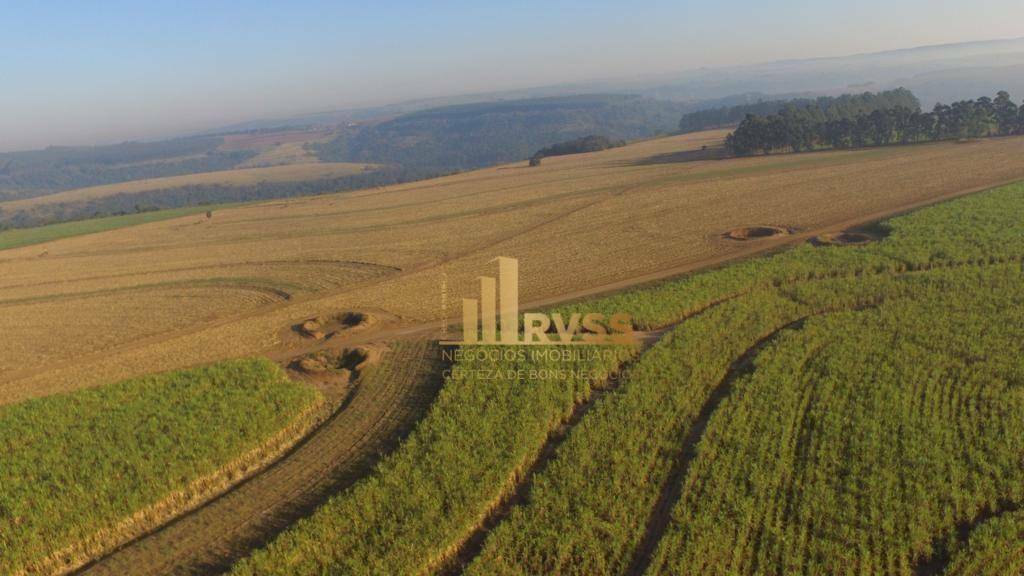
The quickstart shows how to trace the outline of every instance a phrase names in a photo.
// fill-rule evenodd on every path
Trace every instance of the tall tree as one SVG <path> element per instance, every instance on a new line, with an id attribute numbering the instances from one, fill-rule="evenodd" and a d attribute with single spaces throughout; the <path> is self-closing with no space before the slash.
<path id="1" fill-rule="evenodd" d="M 1004 136 L 1016 133 L 1019 127 L 1019 107 L 1012 100 L 1008 92 L 1004 91 L 1000 91 L 997 95 L 993 103 L 995 116 L 999 127 L 999 133 Z"/>

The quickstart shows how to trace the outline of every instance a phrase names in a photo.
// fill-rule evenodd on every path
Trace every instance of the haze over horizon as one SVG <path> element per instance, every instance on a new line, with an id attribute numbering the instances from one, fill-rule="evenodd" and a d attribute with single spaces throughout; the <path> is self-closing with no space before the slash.
<path id="1" fill-rule="evenodd" d="M 782 60 L 830 57 L 932 45 L 1017 37 L 1024 8 L 1018 0 L 988 0 L 966 10 L 947 1 L 911 0 L 899 4 L 870 0 L 855 5 L 825 6 L 803 0 L 784 0 L 766 5 L 747 0 L 724 7 L 695 2 L 646 2 L 627 11 L 614 2 L 568 2 L 554 7 L 538 2 L 481 6 L 466 2 L 446 2 L 428 7 L 404 0 L 364 6 L 340 5 L 313 0 L 280 6 L 267 2 L 249 3 L 243 12 L 233 6 L 191 1 L 175 3 L 160 2 L 139 6 L 123 1 L 93 7 L 67 1 L 8 6 L 0 28 L 0 64 L 6 87 L 0 94 L 0 151 L 154 138 L 184 134 L 248 120 L 434 97 L 487 92 Z"/>

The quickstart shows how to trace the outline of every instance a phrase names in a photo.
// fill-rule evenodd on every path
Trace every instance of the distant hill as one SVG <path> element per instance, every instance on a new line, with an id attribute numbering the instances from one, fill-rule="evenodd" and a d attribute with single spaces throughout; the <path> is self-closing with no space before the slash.
<path id="1" fill-rule="evenodd" d="M 924 107 L 929 108 L 938 102 L 950 102 L 1003 88 L 1017 94 L 1024 94 L 1024 75 L 1020 74 L 1024 61 L 1024 38 L 923 47 L 838 57 L 780 61 L 744 66 L 708 68 L 617 83 L 618 89 L 661 99 L 699 101 L 735 94 L 757 92 L 773 95 L 799 93 L 834 95 L 856 91 L 882 91 L 903 86 L 918 95 Z M 616 90 L 605 82 L 594 85 L 578 85 L 579 90 Z"/>
<path id="2" fill-rule="evenodd" d="M 192 137 L 153 142 L 129 142 L 108 146 L 54 147 L 33 151 L 0 153 L 0 200 L 34 197 L 58 191 L 137 180 L 230 169 L 255 156 L 255 152 L 244 150 L 220 151 L 223 139 L 219 137 Z"/>
<path id="3" fill-rule="evenodd" d="M 687 105 L 631 95 L 584 95 L 479 103 L 449 106 L 405 114 L 393 119 L 348 129 L 332 142 L 314 147 L 322 161 L 393 163 L 409 168 L 468 169 L 527 158 L 540 148 L 556 143 L 597 134 L 612 139 L 636 139 L 674 131 L 680 115 L 689 109 Z"/>
<path id="4" fill-rule="evenodd" d="M 745 113 L 770 114 L 775 107 L 797 98 L 804 106 L 823 96 L 885 91 L 904 86 L 915 93 L 926 111 L 937 102 L 952 102 L 1006 89 L 1017 99 L 1024 94 L 1024 38 L 925 47 L 840 57 L 782 61 L 743 66 L 711 68 L 633 78 L 556 85 L 509 91 L 421 99 L 373 107 L 344 109 L 280 119 L 258 119 L 193 137 L 92 147 L 53 147 L 42 150 L 0 154 L 0 202 L 41 196 L 65 190 L 281 163 L 344 162 L 381 164 L 381 170 L 309 183 L 264 182 L 238 187 L 211 185 L 121 195 L 24 220 L 23 225 L 51 219 L 79 218 L 94 212 L 112 213 L 139 208 L 166 207 L 316 193 L 392 183 L 527 158 L 541 148 L 591 135 L 626 140 L 737 123 Z M 237 150 L 237 139 L 225 134 L 246 133 L 253 147 Z M 282 144 L 268 148 L 258 143 L 266 140 Z M 9 212 L 0 221 L 16 222 Z"/>
<path id="5" fill-rule="evenodd" d="M 919 47 L 837 57 L 786 60 L 739 66 L 716 67 L 634 77 L 569 83 L 495 92 L 456 95 L 412 100 L 372 107 L 346 108 L 285 118 L 259 119 L 207 132 L 216 133 L 237 130 L 340 125 L 380 120 L 418 111 L 468 103 L 499 103 L 504 101 L 567 97 L 583 94 L 633 95 L 685 104 L 686 112 L 765 101 L 869 91 L 877 92 L 900 87 L 908 88 L 920 97 L 923 106 L 928 109 L 937 102 L 950 102 L 993 91 L 996 87 L 1024 95 L 1024 38 Z"/>

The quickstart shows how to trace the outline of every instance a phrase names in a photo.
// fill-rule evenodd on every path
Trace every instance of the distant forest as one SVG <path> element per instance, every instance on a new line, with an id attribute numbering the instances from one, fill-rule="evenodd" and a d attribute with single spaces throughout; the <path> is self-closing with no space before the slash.
<path id="1" fill-rule="evenodd" d="M 253 185 L 235 186 L 220 184 L 204 184 L 117 194 L 83 201 L 39 205 L 28 209 L 5 213 L 0 207 L 0 229 L 33 227 L 62 222 L 191 206 L 242 202 L 316 195 L 397 184 L 442 175 L 443 173 L 397 167 L 385 167 L 381 169 L 336 178 L 306 181 L 262 182 Z"/>
<path id="2" fill-rule="evenodd" d="M 136 180 L 231 169 L 255 155 L 252 151 L 219 151 L 223 138 L 216 136 L 174 139 L 158 142 L 128 142 L 116 145 L 81 147 L 51 147 L 41 150 L 20 152 L 0 153 L 0 200 L 7 200 L 34 197 L 64 190 Z"/>
<path id="3" fill-rule="evenodd" d="M 784 109 L 803 109 L 810 108 L 821 111 L 826 119 L 837 119 L 870 113 L 879 109 L 888 109 L 900 106 L 913 110 L 920 110 L 920 103 L 916 96 L 908 90 L 901 88 L 876 94 L 868 92 L 862 94 L 844 95 L 837 97 L 799 98 L 786 100 L 767 100 L 753 103 L 695 111 L 684 115 L 679 123 L 679 132 L 688 133 L 737 125 L 749 115 L 766 116 L 780 113 Z"/>
<path id="4" fill-rule="evenodd" d="M 727 139 L 727 147 L 737 155 L 779 152 L 796 152 L 829 148 L 842 149 L 1007 135 L 1024 133 L 1024 109 L 1016 105 L 1007 92 L 1001 91 L 994 99 L 985 97 L 957 102 L 951 105 L 937 104 L 931 113 L 897 102 L 868 112 L 864 110 L 849 110 L 837 116 L 828 114 L 816 106 L 787 106 L 778 113 L 765 116 L 748 115 Z"/>
<path id="5" fill-rule="evenodd" d="M 555 143 L 597 134 L 613 139 L 635 139 L 674 132 L 681 114 L 692 108 L 690 104 L 662 101 L 630 95 L 583 95 L 450 106 L 402 115 L 393 119 L 348 130 L 333 141 L 313 147 L 321 160 L 327 162 L 362 162 L 399 164 L 405 167 L 446 171 L 471 169 L 528 158 L 538 149 Z"/>

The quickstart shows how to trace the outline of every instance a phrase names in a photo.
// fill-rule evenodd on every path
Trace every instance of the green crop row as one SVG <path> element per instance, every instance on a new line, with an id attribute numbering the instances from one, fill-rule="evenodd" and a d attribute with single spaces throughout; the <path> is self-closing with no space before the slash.
<path id="1" fill-rule="evenodd" d="M 0 572 L 7 574 L 38 566 L 53 555 L 85 542 L 96 542 L 138 512 L 156 504 L 261 445 L 315 404 L 317 393 L 305 386 L 291 382 L 277 366 L 266 360 L 229 361 L 214 366 L 159 375 L 0 407 Z M 76 562 L 83 559 L 70 552 L 62 561 Z"/>
<path id="2" fill-rule="evenodd" d="M 439 395 L 426 417 L 395 452 L 384 459 L 372 474 L 321 506 L 313 516 L 295 524 L 267 547 L 235 566 L 233 574 L 418 574 L 445 563 L 461 541 L 469 537 L 513 487 L 516 476 L 523 473 L 538 456 L 550 433 L 572 413 L 574 406 L 591 396 L 591 383 L 602 381 L 632 352 L 626 348 L 571 347 L 574 357 L 567 359 L 546 356 L 565 352 L 551 347 L 480 347 L 462 348 Z"/>
<path id="3" fill-rule="evenodd" d="M 909 286 L 911 297 L 889 297 L 877 308 L 810 318 L 800 330 L 787 331 L 775 344 L 758 356 L 754 373 L 741 379 L 708 425 L 649 574 L 911 574 L 919 562 L 936 554 L 931 543 L 954 530 L 956 524 L 1004 501 L 1024 499 L 1024 418 L 1024 372 L 1015 343 L 1024 342 L 1024 277 L 1019 266 L 995 266 L 983 273 L 960 274 L 946 269 L 896 281 Z"/>
<path id="4" fill-rule="evenodd" d="M 0 230 L 0 250 L 4 250 L 78 236 L 108 231 L 133 226 L 176 218 L 223 208 L 229 204 L 215 205 L 195 206 L 143 212 L 52 224 L 37 227 Z"/>
<path id="5" fill-rule="evenodd" d="M 671 331 L 630 369 L 626 382 L 606 397 L 574 428 L 549 467 L 534 482 L 527 505 L 516 508 L 507 520 L 491 533 L 481 554 L 466 572 L 476 576 L 500 574 L 600 575 L 625 573 L 662 485 L 666 482 L 683 437 L 694 424 L 706 399 L 727 375 L 734 360 L 771 333 L 807 313 L 807 309 L 768 290 L 714 308 Z"/>

